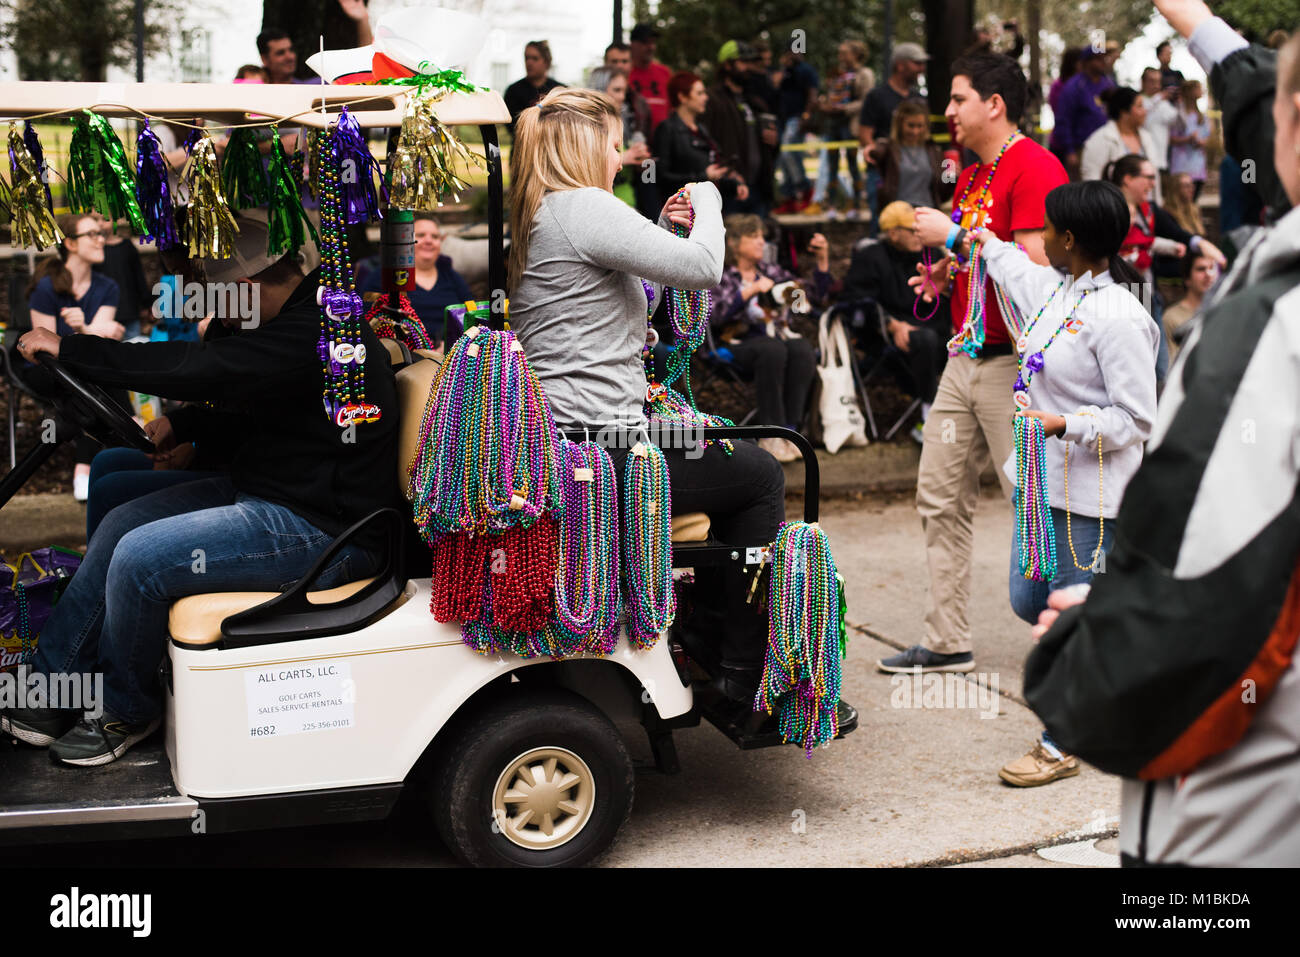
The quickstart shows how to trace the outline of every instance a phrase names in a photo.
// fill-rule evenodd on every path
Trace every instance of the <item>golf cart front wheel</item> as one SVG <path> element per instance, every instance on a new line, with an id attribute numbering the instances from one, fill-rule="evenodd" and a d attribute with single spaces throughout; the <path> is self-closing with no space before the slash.
<path id="1" fill-rule="evenodd" d="M 466 863 L 477 866 L 573 866 L 588 863 L 608 848 L 630 813 L 634 787 L 633 764 L 620 735 L 606 716 L 582 697 L 563 691 L 520 694 L 490 706 L 457 731 L 456 741 L 441 760 L 433 801 L 436 824 L 449 849 Z"/>

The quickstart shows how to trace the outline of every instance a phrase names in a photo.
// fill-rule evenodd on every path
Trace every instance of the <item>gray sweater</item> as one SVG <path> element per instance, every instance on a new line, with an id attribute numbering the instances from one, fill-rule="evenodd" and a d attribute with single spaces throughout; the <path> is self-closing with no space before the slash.
<path id="1" fill-rule="evenodd" d="M 685 289 L 707 289 L 719 283 L 723 268 L 724 239 L 720 195 L 713 183 L 697 183 L 691 191 L 696 220 L 689 238 L 674 237 L 663 218 L 656 226 L 608 192 L 594 187 L 552 192 L 544 198 L 532 228 L 526 268 L 510 300 L 510 325 L 523 345 L 527 359 L 545 389 L 556 423 L 562 427 L 615 424 L 632 428 L 643 426 L 646 380 L 640 354 L 646 338 L 646 299 L 641 277 L 654 284 L 657 302 L 664 285 Z"/>

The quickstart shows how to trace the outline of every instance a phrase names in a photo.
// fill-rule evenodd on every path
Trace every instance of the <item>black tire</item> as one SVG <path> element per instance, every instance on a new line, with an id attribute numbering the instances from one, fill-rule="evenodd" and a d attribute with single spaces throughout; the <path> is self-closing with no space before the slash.
<path id="1" fill-rule="evenodd" d="M 454 737 L 442 753 L 433 778 L 432 810 L 438 831 L 447 846 L 461 861 L 472 866 L 560 867 L 585 865 L 607 850 L 630 814 L 634 791 L 633 762 L 620 735 L 608 718 L 587 700 L 569 691 L 517 690 L 483 708 L 451 730 Z M 537 827 L 514 828 L 515 817 L 503 822 L 496 814 L 496 791 L 506 772 L 523 756 L 558 751 L 574 756 L 580 763 L 577 776 L 586 782 L 567 792 L 570 806 L 583 806 L 584 814 L 567 815 L 562 822 L 572 830 L 557 847 L 521 846 L 512 835 L 529 834 L 542 841 L 546 835 Z M 575 762 L 561 753 L 557 769 L 561 771 Z"/>

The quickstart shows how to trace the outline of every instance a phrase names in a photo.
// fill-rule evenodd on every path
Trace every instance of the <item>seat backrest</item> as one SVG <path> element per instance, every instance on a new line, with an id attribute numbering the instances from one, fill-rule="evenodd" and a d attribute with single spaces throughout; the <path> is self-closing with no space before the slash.
<path id="1" fill-rule="evenodd" d="M 418 450 L 425 406 L 441 365 L 441 359 L 420 356 L 396 373 L 396 381 L 399 409 L 398 483 L 409 499 L 408 474 Z"/>

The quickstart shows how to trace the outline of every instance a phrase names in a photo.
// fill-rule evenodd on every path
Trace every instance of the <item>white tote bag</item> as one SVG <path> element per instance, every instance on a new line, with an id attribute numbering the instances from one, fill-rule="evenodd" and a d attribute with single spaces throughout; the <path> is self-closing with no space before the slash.
<path id="1" fill-rule="evenodd" d="M 867 445 L 864 416 L 858 405 L 851 364 L 854 359 L 843 327 L 838 319 L 828 325 L 827 314 L 823 314 L 819 323 L 819 341 L 821 360 L 818 370 L 821 383 L 820 412 L 824 446 L 833 455 L 845 444 L 858 447 Z"/>

